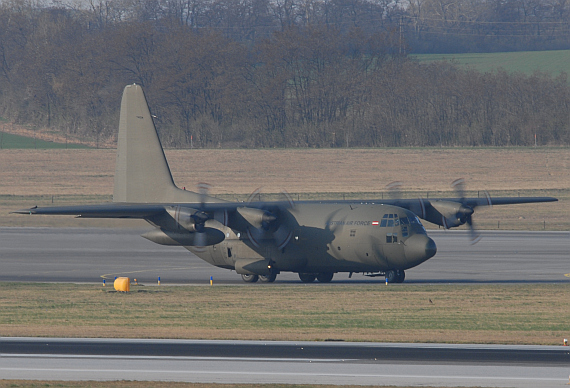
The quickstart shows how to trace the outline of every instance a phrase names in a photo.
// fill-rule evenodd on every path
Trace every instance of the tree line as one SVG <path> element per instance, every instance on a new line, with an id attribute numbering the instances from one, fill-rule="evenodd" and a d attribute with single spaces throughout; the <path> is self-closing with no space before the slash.
<path id="1" fill-rule="evenodd" d="M 531 76 L 501 72 L 484 74 L 459 68 L 449 63 L 420 64 L 407 56 L 411 39 L 403 34 L 403 13 L 413 5 L 396 7 L 394 2 L 351 0 L 299 3 L 292 0 L 199 0 L 91 1 L 88 7 L 46 6 L 26 0 L 0 3 L 0 116 L 22 123 L 53 128 L 89 139 L 106 139 L 115 137 L 122 87 L 134 82 L 143 85 L 164 145 L 175 147 L 339 147 L 362 146 L 489 146 L 532 145 L 537 137 L 539 144 L 566 145 L 570 144 L 569 89 L 566 74 L 555 78 L 537 72 Z"/>

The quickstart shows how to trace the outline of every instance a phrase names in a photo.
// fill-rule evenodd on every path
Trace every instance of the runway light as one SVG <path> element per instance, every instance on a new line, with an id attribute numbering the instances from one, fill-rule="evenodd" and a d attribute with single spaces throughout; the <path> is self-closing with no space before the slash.
<path id="1" fill-rule="evenodd" d="M 158 278 L 158 284 L 160 287 L 161 284 L 161 280 L 159 276 Z"/>
<path id="2" fill-rule="evenodd" d="M 213 276 L 210 276 L 210 284 L 212 287 L 213 283 Z"/>
<path id="3" fill-rule="evenodd" d="M 105 279 L 103 279 L 103 287 L 105 287 L 106 283 Z"/>
<path id="4" fill-rule="evenodd" d="M 563 341 L 563 346 L 568 346 L 568 339 L 565 338 Z"/>

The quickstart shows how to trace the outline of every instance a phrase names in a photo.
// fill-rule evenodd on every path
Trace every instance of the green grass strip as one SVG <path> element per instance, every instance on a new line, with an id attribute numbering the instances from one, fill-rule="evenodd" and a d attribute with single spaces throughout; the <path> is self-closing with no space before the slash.
<path id="1" fill-rule="evenodd" d="M 1 132 L 0 133 L 0 149 L 85 149 L 90 147 L 81 144 L 61 143 L 51 142 L 17 135 Z"/>

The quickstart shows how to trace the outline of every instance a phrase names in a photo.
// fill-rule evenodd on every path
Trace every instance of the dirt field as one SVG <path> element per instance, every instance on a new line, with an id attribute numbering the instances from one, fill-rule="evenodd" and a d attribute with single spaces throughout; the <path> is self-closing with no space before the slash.
<path id="1" fill-rule="evenodd" d="M 469 196 L 477 196 L 477 190 L 488 190 L 492 196 L 513 195 L 551 195 L 562 199 L 556 206 L 552 204 L 508 207 L 512 210 L 493 208 L 491 214 L 486 209 L 478 214 L 481 222 L 506 228 L 511 221 L 516 229 L 525 220 L 545 228 L 568 229 L 565 219 L 570 209 L 570 203 L 566 199 L 570 194 L 570 150 L 563 148 L 517 148 L 513 149 L 315 149 L 239 150 L 167 150 L 166 154 L 177 186 L 193 190 L 198 182 L 207 182 L 212 185 L 211 193 L 230 199 L 243 199 L 260 186 L 265 193 L 277 193 L 284 189 L 291 193 L 294 199 L 337 198 L 346 197 L 377 198 L 388 194 L 385 188 L 391 181 L 402 181 L 406 196 L 415 197 L 453 196 L 449 184 L 456 178 L 465 177 Z M 9 210 L 36 205 L 63 204 L 110 201 L 113 189 L 115 150 L 0 150 L 0 225 L 24 225 L 29 221 L 20 221 L 13 216 L 6 215 Z M 93 225 L 100 221 L 86 221 Z"/>

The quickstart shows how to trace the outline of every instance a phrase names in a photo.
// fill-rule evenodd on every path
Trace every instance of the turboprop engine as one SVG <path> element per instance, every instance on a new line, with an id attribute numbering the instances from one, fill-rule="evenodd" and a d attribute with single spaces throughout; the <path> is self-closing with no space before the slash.
<path id="1" fill-rule="evenodd" d="M 148 220 L 158 228 L 142 235 L 142 237 L 159 244 L 164 245 L 193 246 L 200 247 L 214 245 L 222 242 L 225 238 L 225 234 L 218 229 L 204 225 L 210 218 L 208 214 L 199 210 L 178 206 L 166 208 L 166 214 L 150 220 Z"/>
<path id="2" fill-rule="evenodd" d="M 445 201 L 435 201 L 431 202 L 431 206 L 437 210 L 441 215 L 441 219 L 443 226 L 447 229 L 454 227 L 460 226 L 466 223 L 470 222 L 472 214 L 475 213 L 473 209 L 469 207 L 457 202 Z"/>
<path id="3" fill-rule="evenodd" d="M 277 208 L 272 211 L 262 209 L 246 207 L 240 207 L 235 210 L 249 225 L 247 228 L 247 233 L 250 240 L 254 246 L 259 247 L 262 240 L 272 239 L 276 245 L 277 249 L 283 249 L 289 242 L 292 236 L 292 232 L 287 224 L 287 220 L 288 214 L 286 210 Z"/>

